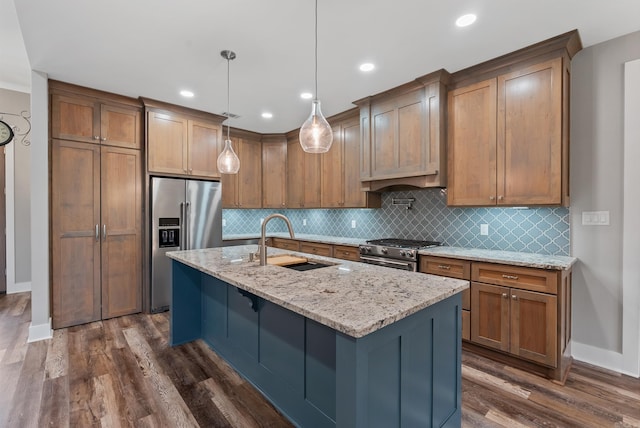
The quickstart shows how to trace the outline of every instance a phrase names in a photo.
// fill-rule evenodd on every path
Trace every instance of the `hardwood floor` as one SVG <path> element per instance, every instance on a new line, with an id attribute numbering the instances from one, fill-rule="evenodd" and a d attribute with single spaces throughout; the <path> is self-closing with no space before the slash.
<path id="1" fill-rule="evenodd" d="M 26 344 L 30 319 L 30 298 L 28 293 L 0 295 L 0 427 L 193 427 L 285 427 L 292 426 L 266 400 L 201 341 L 171 348 L 167 344 L 169 324 L 167 314 L 128 316 L 55 331 L 53 340 Z M 564 386 L 469 353 L 463 352 L 463 427 L 640 427 L 640 380 L 581 363 L 574 365 Z"/>

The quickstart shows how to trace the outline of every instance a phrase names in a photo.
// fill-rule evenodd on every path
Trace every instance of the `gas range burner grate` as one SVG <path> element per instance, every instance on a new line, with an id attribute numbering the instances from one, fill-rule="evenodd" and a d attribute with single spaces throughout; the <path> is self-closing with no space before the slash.
<path id="1" fill-rule="evenodd" d="M 404 239 L 384 238 L 382 239 L 367 240 L 367 244 L 384 246 L 389 247 L 403 248 L 416 249 L 436 246 L 440 246 L 442 242 L 432 241 L 416 240 Z"/>

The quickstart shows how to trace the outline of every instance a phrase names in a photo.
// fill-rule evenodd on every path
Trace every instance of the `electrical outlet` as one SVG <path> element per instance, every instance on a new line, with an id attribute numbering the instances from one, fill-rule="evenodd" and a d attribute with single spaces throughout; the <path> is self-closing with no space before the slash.
<path id="1" fill-rule="evenodd" d="M 305 219 L 307 218 L 303 219 L 303 226 L 307 226 L 307 219 Z"/>
<path id="2" fill-rule="evenodd" d="M 481 224 L 480 227 L 480 235 L 485 236 L 487 237 L 489 228 L 488 229 L 488 224 Z"/>
<path id="3" fill-rule="evenodd" d="M 352 220 L 351 223 L 351 228 L 356 228 L 356 220 Z"/>
<path id="4" fill-rule="evenodd" d="M 226 225 L 226 219 L 222 219 L 222 227 L 225 227 Z"/>

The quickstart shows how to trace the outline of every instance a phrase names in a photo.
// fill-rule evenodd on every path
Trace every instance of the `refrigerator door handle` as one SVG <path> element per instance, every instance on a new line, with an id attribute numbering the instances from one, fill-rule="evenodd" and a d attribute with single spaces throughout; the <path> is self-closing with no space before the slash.
<path id="1" fill-rule="evenodd" d="M 180 206 L 180 250 L 184 250 L 185 248 L 185 232 L 186 228 L 185 225 L 185 221 L 186 221 L 184 213 L 185 213 L 185 203 L 181 201 Z"/>
<path id="2" fill-rule="evenodd" d="M 190 202 L 187 201 L 185 204 L 185 228 L 186 232 L 185 237 L 185 249 L 192 249 L 190 232 L 191 226 L 189 223 L 190 215 L 190 210 L 191 206 Z"/>

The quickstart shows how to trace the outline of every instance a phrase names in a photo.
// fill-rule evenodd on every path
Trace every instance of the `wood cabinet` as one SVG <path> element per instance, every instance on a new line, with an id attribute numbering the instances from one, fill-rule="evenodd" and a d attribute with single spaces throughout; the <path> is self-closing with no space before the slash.
<path id="1" fill-rule="evenodd" d="M 363 191 L 359 175 L 360 155 L 360 128 L 357 108 L 344 114 L 332 117 L 330 121 L 334 136 L 332 147 L 328 152 L 321 155 L 322 172 L 321 177 L 321 207 L 326 208 L 372 208 L 381 206 L 381 194 Z"/>
<path id="2" fill-rule="evenodd" d="M 51 219 L 52 319 L 54 329 L 141 311 L 141 287 L 142 280 L 141 233 L 142 199 L 141 152 L 137 150 L 53 139 L 51 157 Z"/>
<path id="3" fill-rule="evenodd" d="M 141 108 L 135 105 L 135 100 L 130 100 L 122 97 L 123 103 L 96 98 L 100 94 L 96 91 L 88 92 L 96 96 L 88 96 L 72 92 L 67 90 L 84 91 L 86 90 L 57 82 L 52 82 L 51 109 L 51 138 L 130 148 L 140 149 L 142 138 Z M 132 104 L 124 104 L 128 100 Z"/>
<path id="4" fill-rule="evenodd" d="M 236 174 L 222 174 L 221 182 L 222 184 L 222 196 L 223 208 L 262 208 L 262 147 L 258 136 L 244 135 L 240 136 L 231 136 L 233 148 L 240 160 L 240 171 Z"/>
<path id="5" fill-rule="evenodd" d="M 420 256 L 419 265 L 419 271 L 425 273 L 454 278 L 467 280 L 471 280 L 471 262 L 466 260 L 453 259 L 440 257 L 424 256 Z M 462 292 L 462 339 L 468 341 L 471 339 L 471 290 L 467 289 Z"/>
<path id="6" fill-rule="evenodd" d="M 360 255 L 358 246 L 337 245 L 333 245 L 333 257 L 336 258 L 353 261 L 360 261 Z"/>
<path id="7" fill-rule="evenodd" d="M 328 257 L 333 257 L 333 245 L 329 244 L 320 243 L 316 242 L 300 241 L 300 246 L 299 251 L 305 253 L 323 256 Z"/>
<path id="8" fill-rule="evenodd" d="M 408 185 L 419 187 L 429 187 L 444 186 L 446 182 L 445 121 L 446 93 L 445 88 L 449 75 L 444 69 L 419 78 L 414 81 L 379 94 L 355 102 L 360 108 L 361 155 L 360 162 L 360 179 L 368 190 L 377 190 L 391 186 Z"/>
<path id="9" fill-rule="evenodd" d="M 275 137 L 262 141 L 262 183 L 263 187 L 262 198 L 262 208 L 284 208 L 286 205 L 286 197 L 287 177 L 286 173 L 287 159 L 287 142 L 284 137 L 280 138 Z"/>
<path id="10" fill-rule="evenodd" d="M 298 240 L 282 238 L 278 238 L 274 237 L 269 239 L 271 239 L 270 245 L 276 248 L 284 249 L 292 251 L 299 251 L 300 247 L 300 244 Z"/>
<path id="11" fill-rule="evenodd" d="M 147 111 L 147 120 L 148 170 L 153 173 L 210 178 L 220 178 L 220 174 L 217 168 L 217 158 L 223 147 L 222 134 L 222 126 L 216 123 L 193 119 L 178 114 L 159 111 Z"/>
<path id="12" fill-rule="evenodd" d="M 488 206 L 569 205 L 569 109 L 570 59 L 581 47 L 577 32 L 573 31 L 533 46 L 456 73 L 452 77 L 448 99 L 448 206 Z"/>
<path id="13" fill-rule="evenodd" d="M 335 245 L 324 243 L 285 238 L 273 237 L 275 238 L 268 238 L 267 245 L 282 249 L 329 257 L 333 257 L 353 261 L 360 261 L 358 246 L 342 245 Z"/>
<path id="14" fill-rule="evenodd" d="M 570 339 L 571 335 L 571 271 L 550 270 L 431 256 L 420 256 L 420 272 L 470 280 L 472 285 L 463 296 L 462 327 L 465 348 L 492 358 L 542 375 L 563 382 L 571 365 Z"/>
<path id="15" fill-rule="evenodd" d="M 321 155 L 304 152 L 299 142 L 297 131 L 292 133 L 287 134 L 287 159 L 286 164 L 287 174 L 286 197 L 286 206 L 289 208 L 319 208 L 321 205 Z"/>

